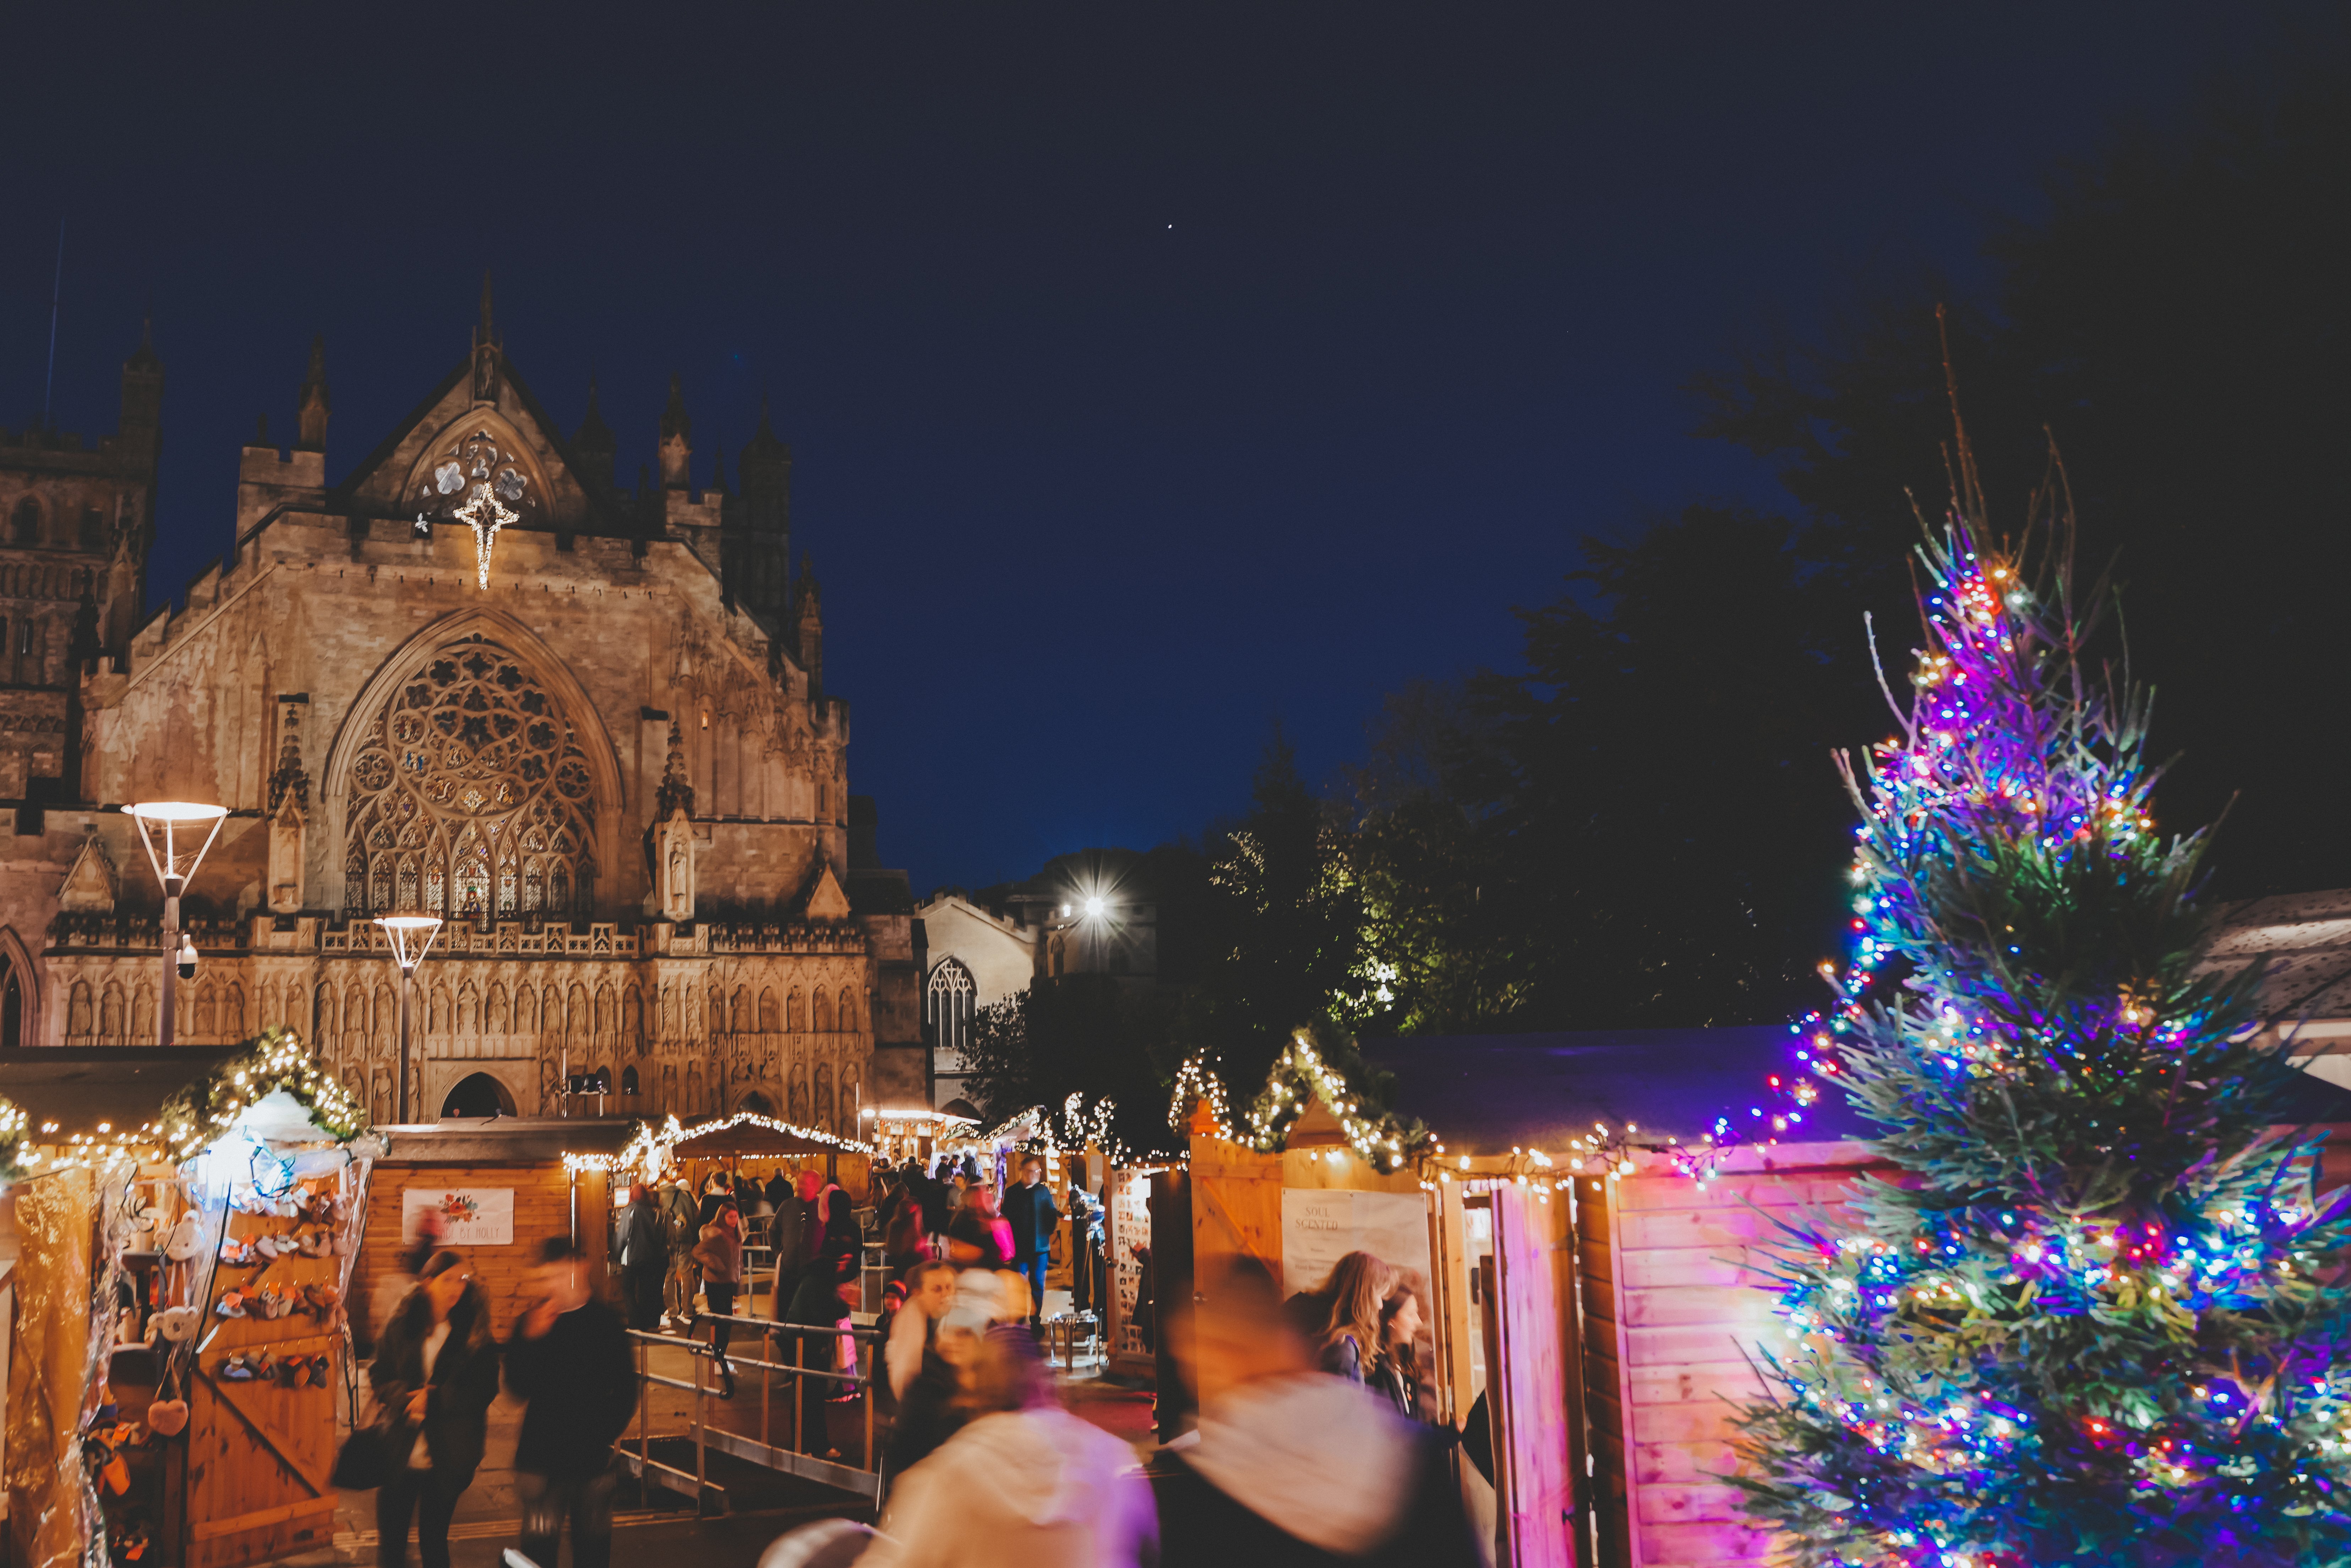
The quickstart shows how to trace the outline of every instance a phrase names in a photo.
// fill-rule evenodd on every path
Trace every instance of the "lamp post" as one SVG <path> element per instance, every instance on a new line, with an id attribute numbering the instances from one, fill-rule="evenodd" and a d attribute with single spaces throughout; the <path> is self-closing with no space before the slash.
<path id="1" fill-rule="evenodd" d="M 414 915 L 379 916 L 375 922 L 386 934 L 402 977 L 398 1002 L 398 1116 L 405 1123 L 411 1116 L 411 1029 L 413 977 L 416 967 L 422 962 L 444 921 L 438 916 Z"/>
<path id="2" fill-rule="evenodd" d="M 165 898 L 162 933 L 163 956 L 158 1043 L 167 1047 L 174 1043 L 176 1017 L 176 978 L 193 976 L 198 960 L 193 943 L 180 928 L 181 898 L 212 844 L 228 810 L 225 807 L 198 802 L 141 802 L 127 809 L 138 825 L 143 845 Z M 195 842 L 196 829 L 204 829 L 201 842 Z"/>

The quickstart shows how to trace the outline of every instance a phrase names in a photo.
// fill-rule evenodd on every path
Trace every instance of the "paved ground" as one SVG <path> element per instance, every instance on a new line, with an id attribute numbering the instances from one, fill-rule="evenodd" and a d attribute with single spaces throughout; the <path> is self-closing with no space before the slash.
<path id="1" fill-rule="evenodd" d="M 696 1568 L 751 1568 L 769 1541 L 798 1524 L 830 1515 L 871 1519 L 862 1499 L 711 1453 L 709 1478 L 726 1486 L 736 1511 L 724 1517 L 695 1519 L 687 1497 L 658 1488 L 642 1491 L 625 1479 L 616 1522 L 614 1568 L 649 1568 L 689 1559 Z M 517 1510 L 512 1463 L 523 1407 L 502 1395 L 490 1412 L 487 1452 L 474 1485 L 460 1501 L 452 1535 L 453 1568 L 498 1568 L 502 1550 L 515 1543 Z M 737 1394 L 731 1402 L 706 1392 L 701 1401 L 703 1422 L 786 1448 L 793 1447 L 789 1380 L 740 1364 L 747 1359 L 768 1359 L 768 1347 L 740 1333 L 732 1348 L 738 1364 Z M 1081 1357 L 1074 1375 L 1056 1367 L 1064 1397 L 1075 1412 L 1147 1454 L 1154 1446 L 1151 1393 L 1102 1382 L 1096 1365 Z M 314 1568 L 378 1563 L 373 1492 L 346 1492 L 340 1499 L 336 1551 L 312 1559 Z M 691 1469 L 694 1395 L 656 1386 L 644 1408 L 645 1428 L 682 1468 Z M 826 1406 L 822 1442 L 802 1441 L 802 1451 L 837 1451 L 841 1462 L 859 1465 L 864 1448 L 862 1400 Z M 694 1381 L 695 1357 L 681 1343 L 649 1348 L 649 1370 L 686 1383 Z"/>

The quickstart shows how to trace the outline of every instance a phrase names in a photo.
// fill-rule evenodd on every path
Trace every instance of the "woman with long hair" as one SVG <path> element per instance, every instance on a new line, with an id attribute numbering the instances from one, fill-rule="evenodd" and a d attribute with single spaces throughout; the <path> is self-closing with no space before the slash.
<path id="1" fill-rule="evenodd" d="M 392 1453 L 402 1460 L 378 1491 L 379 1564 L 383 1568 L 404 1568 L 411 1516 L 416 1517 L 422 1568 L 449 1568 L 448 1530 L 458 1500 L 484 1458 L 487 1410 L 499 1390 L 499 1361 L 486 1296 L 462 1253 L 444 1249 L 428 1257 L 380 1335 L 370 1375 Z"/>
<path id="2" fill-rule="evenodd" d="M 1413 1421 L 1422 1421 L 1416 1343 L 1422 1322 L 1418 1301 L 1410 1284 L 1399 1279 L 1396 1287 L 1381 1306 L 1379 1353 L 1367 1384 L 1394 1405 L 1400 1415 Z"/>
<path id="3" fill-rule="evenodd" d="M 1333 1268 L 1319 1295 L 1328 1305 L 1316 1346 L 1319 1369 L 1363 1385 L 1383 1347 L 1383 1305 L 1397 1288 L 1396 1272 L 1383 1260 L 1365 1251 L 1346 1253 Z"/>

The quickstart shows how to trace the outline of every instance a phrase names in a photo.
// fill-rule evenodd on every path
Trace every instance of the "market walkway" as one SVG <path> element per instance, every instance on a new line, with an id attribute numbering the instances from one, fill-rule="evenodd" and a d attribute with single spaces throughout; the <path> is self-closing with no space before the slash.
<path id="1" fill-rule="evenodd" d="M 684 1548 L 698 1568 L 750 1568 L 770 1540 L 802 1522 L 829 1516 L 871 1519 L 871 1508 L 858 1497 L 711 1453 L 710 1478 L 727 1488 L 731 1514 L 696 1520 L 687 1497 L 658 1487 L 641 1492 L 624 1478 L 615 1535 L 615 1568 L 676 1562 Z M 475 1483 L 460 1501 L 452 1535 L 453 1568 L 498 1568 L 501 1550 L 515 1543 L 517 1508 L 512 1463 L 524 1406 L 502 1392 L 490 1412 L 487 1451 Z M 1100 1379 L 1097 1366 L 1083 1358 L 1074 1377 L 1056 1370 L 1062 1395 L 1075 1413 L 1134 1446 L 1140 1458 L 1154 1449 L 1151 1392 L 1123 1388 Z M 790 1404 L 782 1377 L 763 1377 L 744 1368 L 734 1401 L 705 1394 L 703 1418 L 710 1425 L 757 1437 L 764 1420 L 776 1446 L 790 1446 Z M 373 1491 L 343 1492 L 339 1502 L 335 1561 L 361 1568 L 378 1562 Z M 827 1445 L 852 1465 L 861 1461 L 863 1437 L 862 1400 L 825 1405 Z M 646 1413 L 651 1434 L 675 1441 L 691 1430 L 693 1396 L 656 1387 Z M 650 1352 L 653 1372 L 691 1381 L 695 1357 L 682 1341 Z M 739 1332 L 732 1349 L 737 1354 L 789 1361 L 791 1354 L 765 1357 L 760 1341 Z M 691 1469 L 691 1444 L 679 1443 L 663 1457 Z"/>

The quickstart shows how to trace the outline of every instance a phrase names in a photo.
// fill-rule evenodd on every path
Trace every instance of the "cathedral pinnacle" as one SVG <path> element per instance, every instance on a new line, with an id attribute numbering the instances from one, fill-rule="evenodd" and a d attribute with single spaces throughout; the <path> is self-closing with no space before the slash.
<path id="1" fill-rule="evenodd" d="M 691 487 L 691 420 L 684 403 L 681 377 L 672 374 L 669 399 L 659 421 L 659 449 L 662 484 L 665 489 L 686 489 Z"/>
<path id="2" fill-rule="evenodd" d="M 656 821 L 665 821 L 681 810 L 692 816 L 695 797 L 687 774 L 681 727 L 673 719 L 669 732 L 669 746 L 663 779 L 656 798 Z"/>
<path id="3" fill-rule="evenodd" d="M 277 767 L 268 779 L 269 810 L 274 816 L 291 794 L 298 810 L 308 812 L 310 782 L 303 767 L 299 739 L 299 725 L 302 707 L 308 699 L 281 699 L 281 746 Z"/>
<path id="4" fill-rule="evenodd" d="M 330 402 L 323 366 L 323 334 L 314 334 L 308 372 L 299 391 L 298 416 L 298 451 L 324 452 Z"/>

